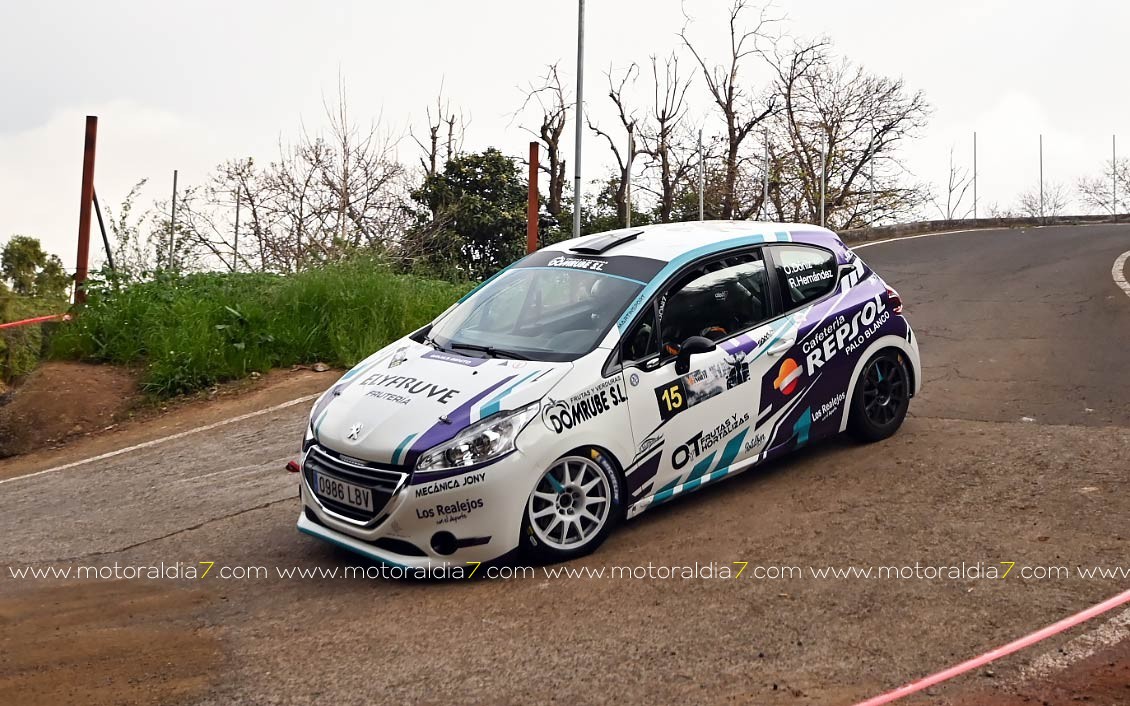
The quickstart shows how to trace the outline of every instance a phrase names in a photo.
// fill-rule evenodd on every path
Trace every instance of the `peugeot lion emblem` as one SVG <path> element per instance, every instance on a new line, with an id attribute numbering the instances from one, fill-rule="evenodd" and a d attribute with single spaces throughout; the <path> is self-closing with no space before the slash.
<path id="1" fill-rule="evenodd" d="M 359 438 L 363 427 L 362 423 L 356 423 L 350 427 L 348 434 L 348 439 L 355 441 Z"/>

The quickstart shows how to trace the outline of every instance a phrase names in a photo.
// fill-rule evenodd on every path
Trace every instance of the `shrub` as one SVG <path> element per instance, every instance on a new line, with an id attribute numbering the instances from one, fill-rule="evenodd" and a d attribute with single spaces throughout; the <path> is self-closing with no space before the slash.
<path id="1" fill-rule="evenodd" d="M 275 367 L 319 361 L 349 367 L 374 351 L 432 319 L 471 286 L 394 273 L 383 264 L 367 259 L 352 259 L 291 275 L 214 273 L 180 276 L 161 274 L 151 281 L 120 286 L 102 282 L 88 289 L 88 303 L 74 322 L 61 327 L 52 340 L 52 356 L 127 364 L 145 363 L 142 388 L 158 397 L 185 393 Z"/>

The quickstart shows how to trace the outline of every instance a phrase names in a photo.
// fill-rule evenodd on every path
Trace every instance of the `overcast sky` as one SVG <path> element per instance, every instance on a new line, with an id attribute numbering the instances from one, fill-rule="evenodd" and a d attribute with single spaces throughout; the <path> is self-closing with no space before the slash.
<path id="1" fill-rule="evenodd" d="M 103 205 L 116 205 L 139 178 L 150 178 L 143 202 L 168 197 L 174 167 L 183 185 L 201 181 L 223 159 L 249 156 L 270 160 L 280 140 L 323 125 L 322 97 L 333 94 L 339 71 L 346 78 L 353 116 L 377 117 L 396 134 L 424 126 L 424 111 L 443 81 L 446 96 L 471 118 L 464 148 L 473 151 L 492 145 L 518 156 L 530 138 L 510 116 L 523 100 L 519 87 L 536 78 L 547 64 L 558 60 L 572 89 L 576 47 L 576 2 L 428 0 L 407 3 L 326 1 L 67 2 L 3 0 L 0 4 L 0 243 L 16 233 L 36 235 L 73 268 L 85 114 L 100 117 L 96 187 Z M 980 204 L 1011 205 L 1037 178 L 1037 135 L 1044 133 L 1046 180 L 1072 185 L 1080 175 L 1099 173 L 1116 132 L 1130 155 L 1130 93 L 1124 87 L 1130 3 L 1118 0 L 1066 3 L 1047 0 L 955 0 L 923 2 L 900 0 L 782 0 L 777 3 L 794 35 L 830 37 L 837 52 L 877 73 L 904 78 L 909 88 L 923 90 L 934 111 L 924 136 L 904 149 L 905 162 L 921 179 L 942 184 L 951 145 L 969 163 L 973 130 L 979 135 Z M 597 120 L 609 120 L 603 71 L 678 49 L 683 4 L 678 0 L 589 0 L 586 9 L 586 101 Z M 692 30 L 710 57 L 725 58 L 725 0 L 686 0 L 685 7 L 696 18 Z M 607 148 L 590 135 L 585 138 L 584 178 L 597 178 L 608 166 Z M 690 92 L 701 113 L 710 107 L 700 79 Z M 402 158 L 415 160 L 414 143 L 402 143 Z"/>

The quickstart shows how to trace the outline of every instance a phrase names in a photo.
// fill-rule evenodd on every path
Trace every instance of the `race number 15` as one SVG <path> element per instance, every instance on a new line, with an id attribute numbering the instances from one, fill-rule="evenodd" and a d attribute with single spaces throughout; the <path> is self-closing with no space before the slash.
<path id="1" fill-rule="evenodd" d="M 686 395 L 682 380 L 679 379 L 655 389 L 660 415 L 663 420 L 668 419 L 683 410 L 686 405 Z"/>

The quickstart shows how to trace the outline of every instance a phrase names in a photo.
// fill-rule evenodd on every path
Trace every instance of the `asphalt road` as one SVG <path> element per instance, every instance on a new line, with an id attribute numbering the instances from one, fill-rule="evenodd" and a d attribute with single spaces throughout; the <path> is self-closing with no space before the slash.
<path id="1" fill-rule="evenodd" d="M 27 703 L 60 701 L 221 703 L 542 702 L 584 703 L 749 702 L 764 704 L 849 703 L 976 654 L 1123 590 L 1118 579 L 891 580 L 791 578 L 778 580 L 547 578 L 435 583 L 333 578 L 279 578 L 277 568 L 337 568 L 358 562 L 350 555 L 295 533 L 295 478 L 280 471 L 299 438 L 307 409 L 303 404 L 82 467 L 1 483 L 0 688 Z M 1130 564 L 1126 468 L 1130 468 L 1130 299 L 1110 279 L 1114 258 L 1130 248 L 1130 227 L 1095 226 L 951 234 L 870 245 L 859 253 L 900 291 L 920 338 L 925 386 L 900 434 L 871 447 L 837 440 L 676 502 L 623 526 L 597 554 L 570 567 L 726 565 L 824 567 L 1017 562 L 1017 566 Z M 216 562 L 206 579 L 141 579 L 100 583 L 11 578 L 10 568 L 147 565 L 195 566 Z M 993 684 L 1005 683 L 1040 653 L 1036 651 L 997 664 Z M 986 685 L 977 674 L 936 692 L 931 704 Z M 218 569 L 267 567 L 268 578 L 222 579 Z"/>
<path id="2" fill-rule="evenodd" d="M 903 296 L 920 339 L 927 386 L 913 410 L 920 415 L 993 421 L 1018 421 L 1024 417 L 1055 424 L 1130 425 L 1130 375 L 1126 374 L 1130 337 L 1128 300 L 1110 277 L 1114 259 L 1130 247 L 1130 228 L 1102 225 L 974 232 L 923 238 L 868 247 L 859 251 Z"/>

